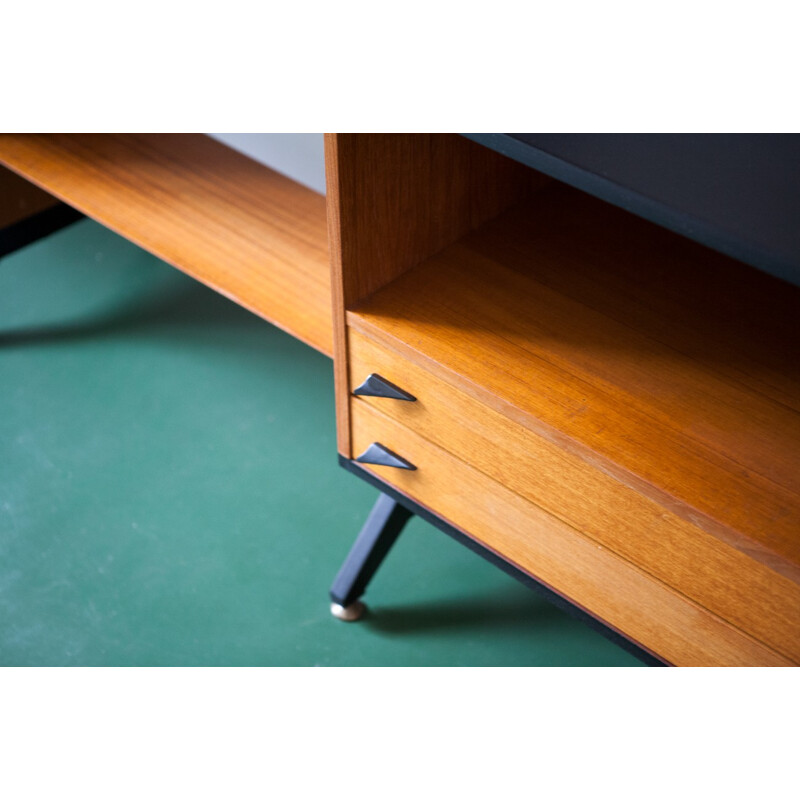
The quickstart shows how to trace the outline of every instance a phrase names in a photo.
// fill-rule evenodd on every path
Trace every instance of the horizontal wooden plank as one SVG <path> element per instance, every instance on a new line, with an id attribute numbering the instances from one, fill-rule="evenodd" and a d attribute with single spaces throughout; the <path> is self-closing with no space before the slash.
<path id="1" fill-rule="evenodd" d="M 604 546 L 789 658 L 800 661 L 800 574 L 783 576 L 669 511 L 657 503 L 446 383 L 395 351 L 353 330 L 349 332 L 350 384 L 353 389 L 374 371 L 416 397 L 416 402 L 366 397 L 359 400 L 426 438 Z"/>
<path id="2" fill-rule="evenodd" d="M 800 291 L 749 270 L 739 283 L 736 278 L 741 266 L 732 262 L 733 282 L 720 290 L 738 299 L 725 301 L 728 308 L 750 305 L 761 310 L 750 314 L 754 335 L 739 362 L 740 317 L 713 314 L 696 326 L 687 324 L 683 305 L 693 306 L 689 276 L 707 268 L 708 260 L 723 258 L 616 210 L 611 218 L 602 203 L 576 200 L 574 190 L 544 189 L 528 203 L 488 224 L 397 279 L 348 314 L 348 324 L 389 345 L 474 398 L 764 564 L 784 574 L 794 574 L 800 563 L 800 429 L 797 333 L 782 336 L 800 315 Z M 627 289 L 636 270 L 666 272 L 675 261 L 682 265 L 673 277 L 678 286 L 646 305 Z M 588 274 L 603 274 L 597 296 L 590 290 Z M 628 299 L 623 304 L 610 301 L 615 288 Z"/>
<path id="3" fill-rule="evenodd" d="M 104 134 L 36 135 L 1 134 L 0 139 L 0 162 L 30 181 L 147 250 L 328 355 L 332 354 L 331 300 L 324 197 L 205 136 L 197 134 Z"/>
<path id="4" fill-rule="evenodd" d="M 566 524 L 375 409 L 356 397 L 350 402 L 354 452 L 363 452 L 371 442 L 378 441 L 418 466 L 416 471 L 409 472 L 388 467 L 368 466 L 370 471 L 422 505 L 438 513 L 456 527 L 670 663 L 686 666 L 784 666 L 794 664 L 790 661 Z"/>

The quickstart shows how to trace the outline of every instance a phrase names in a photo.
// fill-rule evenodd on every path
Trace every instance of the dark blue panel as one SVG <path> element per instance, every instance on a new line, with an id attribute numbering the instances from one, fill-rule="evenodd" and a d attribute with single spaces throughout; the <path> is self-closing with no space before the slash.
<path id="1" fill-rule="evenodd" d="M 800 286 L 800 134 L 517 134 L 464 134 L 469 138 L 580 189 L 710 247 Z"/>

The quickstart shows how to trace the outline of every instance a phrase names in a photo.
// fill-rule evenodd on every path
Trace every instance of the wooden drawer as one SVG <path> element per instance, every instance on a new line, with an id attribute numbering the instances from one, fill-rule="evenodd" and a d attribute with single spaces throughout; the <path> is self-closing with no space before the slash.
<path id="1" fill-rule="evenodd" d="M 360 453 L 373 442 L 379 442 L 417 466 L 414 472 L 372 465 L 366 468 L 420 504 L 437 513 L 466 534 L 668 661 L 683 665 L 788 665 L 793 663 L 666 585 L 534 504 L 357 398 L 351 404 L 351 430 L 354 448 Z"/>
<path id="2" fill-rule="evenodd" d="M 608 558 L 618 557 L 681 594 L 794 661 L 800 661 L 800 623 L 794 610 L 800 607 L 800 590 L 794 576 L 780 573 L 684 519 L 569 451 L 568 442 L 551 441 L 497 412 L 382 343 L 350 328 L 348 334 L 350 388 L 355 389 L 370 373 L 377 373 L 418 398 L 416 402 L 366 397 L 351 400 L 353 451 L 356 456 L 367 447 L 364 417 L 372 409 L 432 443 L 456 458 L 462 469 L 468 469 L 474 481 L 485 481 L 487 487 L 501 487 L 515 509 L 519 502 L 563 527 Z M 426 501 L 409 494 L 449 520 L 475 510 L 459 509 L 452 493 L 461 487 L 441 488 L 441 499 L 431 492 Z M 376 467 L 376 472 L 406 492 L 408 485 L 427 484 L 421 474 Z M 489 502 L 479 491 L 465 494 L 460 502 L 467 506 Z M 401 444 L 372 438 L 414 462 Z M 500 512 L 488 515 L 499 529 L 507 524 Z M 467 524 L 454 522 L 472 534 L 476 531 Z"/>

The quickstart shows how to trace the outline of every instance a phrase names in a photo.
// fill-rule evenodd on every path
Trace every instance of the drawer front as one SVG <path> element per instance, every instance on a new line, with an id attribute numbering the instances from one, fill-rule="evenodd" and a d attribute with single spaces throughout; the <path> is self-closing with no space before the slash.
<path id="1" fill-rule="evenodd" d="M 800 588 L 797 583 L 747 556 L 569 452 L 569 442 L 553 442 L 491 409 L 392 349 L 350 328 L 348 334 L 350 392 L 374 372 L 417 399 L 413 402 L 384 397 L 351 397 L 351 407 L 371 407 L 441 448 L 474 469 L 588 537 L 598 546 L 605 547 L 793 660 L 800 660 L 800 623 L 796 611 L 800 606 Z M 363 453 L 354 435 L 353 454 Z M 434 503 L 431 508 L 442 515 Z"/>
<path id="2" fill-rule="evenodd" d="M 793 663 L 623 559 L 550 514 L 359 399 L 351 402 L 351 428 L 354 448 L 361 453 L 376 441 L 416 467 L 414 471 L 374 465 L 364 467 L 421 505 L 427 507 L 476 540 L 650 650 L 673 663 L 684 665 L 787 665 Z"/>

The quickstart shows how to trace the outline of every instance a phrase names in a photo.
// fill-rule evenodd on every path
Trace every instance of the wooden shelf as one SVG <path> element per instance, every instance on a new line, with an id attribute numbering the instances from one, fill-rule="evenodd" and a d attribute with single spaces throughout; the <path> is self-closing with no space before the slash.
<path id="1" fill-rule="evenodd" d="M 713 252 L 563 185 L 552 185 L 393 281 L 347 313 L 348 325 L 394 349 L 458 389 L 676 515 L 795 585 L 800 581 L 800 301 L 799 289 Z"/>
<path id="2" fill-rule="evenodd" d="M 1 134 L 0 139 L 0 163 L 138 245 L 330 356 L 332 351 L 331 300 L 324 197 L 200 134 L 29 135 Z"/>

